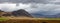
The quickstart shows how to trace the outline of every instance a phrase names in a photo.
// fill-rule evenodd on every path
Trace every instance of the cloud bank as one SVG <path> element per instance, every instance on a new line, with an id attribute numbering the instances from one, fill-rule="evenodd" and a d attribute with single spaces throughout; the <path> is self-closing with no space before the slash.
<path id="1" fill-rule="evenodd" d="M 34 3 L 30 3 L 26 4 L 20 3 L 19 6 L 15 6 L 17 5 L 14 3 L 4 3 L 0 4 L 0 10 L 7 12 L 8 11 L 9 12 L 21 9 L 24 9 L 30 13 L 38 13 L 45 12 L 41 14 L 48 15 L 52 15 L 60 13 L 60 5 L 52 4 L 46 4 Z"/>
<path id="2" fill-rule="evenodd" d="M 6 2 L 5 1 L 3 2 L 5 3 L 0 3 L 0 10 L 7 12 L 10 12 L 15 11 L 20 9 L 24 9 L 31 14 L 37 14 L 50 15 L 55 15 L 60 13 L 60 1 L 59 3 L 60 0 L 45 0 L 47 1 L 43 0 L 32 0 L 34 1 L 30 0 L 26 0 L 24 1 L 20 0 L 22 1 L 18 4 L 20 5 L 18 6 L 15 5 L 17 4 L 19 0 L 17 1 L 12 1 L 12 0 L 7 2 L 8 1 L 6 0 Z M 14 3 L 11 2 L 16 2 Z M 2 2 L 4 1 L 2 0 Z M 31 1 L 31 2 L 30 3 L 30 1 Z"/>

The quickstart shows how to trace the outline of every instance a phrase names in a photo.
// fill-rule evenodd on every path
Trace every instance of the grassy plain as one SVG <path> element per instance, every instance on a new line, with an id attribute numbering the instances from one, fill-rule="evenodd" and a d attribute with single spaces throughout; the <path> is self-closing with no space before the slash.
<path id="1" fill-rule="evenodd" d="M 0 23 L 60 23 L 60 18 L 33 18 L 21 17 L 0 17 Z"/>

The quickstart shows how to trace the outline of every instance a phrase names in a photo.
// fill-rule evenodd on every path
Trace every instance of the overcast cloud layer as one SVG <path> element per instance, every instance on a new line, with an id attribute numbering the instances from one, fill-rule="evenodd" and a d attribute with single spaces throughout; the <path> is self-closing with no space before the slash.
<path id="1" fill-rule="evenodd" d="M 38 14 L 49 15 L 54 15 L 60 13 L 60 0 L 0 0 L 0 2 L 2 2 L 4 3 L 0 3 L 0 10 L 4 11 L 8 11 L 9 12 L 21 9 L 24 9 L 30 13 L 34 14 L 32 13 L 36 14 L 34 13 Z M 19 6 L 16 6 L 17 3 L 19 3 Z"/>

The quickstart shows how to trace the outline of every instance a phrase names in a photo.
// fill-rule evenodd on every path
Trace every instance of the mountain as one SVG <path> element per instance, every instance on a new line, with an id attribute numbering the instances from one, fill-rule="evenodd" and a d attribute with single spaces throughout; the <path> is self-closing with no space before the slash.
<path id="1" fill-rule="evenodd" d="M 11 12 L 5 12 L 0 10 L 0 16 L 11 16 L 12 15 Z"/>
<path id="2" fill-rule="evenodd" d="M 28 13 L 28 12 L 23 9 L 19 9 L 21 10 L 14 11 L 11 13 L 15 16 L 21 16 L 32 17 L 32 15 Z"/>
<path id="3" fill-rule="evenodd" d="M 21 9 L 16 11 L 10 12 L 5 12 L 0 10 L 0 16 L 6 16 L 4 17 L 9 16 L 21 17 L 29 17 L 33 18 L 33 16 L 23 9 Z"/>
<path id="4" fill-rule="evenodd" d="M 44 15 L 42 12 L 41 13 L 31 13 L 31 14 L 26 11 L 24 9 L 20 9 L 21 10 L 13 11 L 13 12 L 5 12 L 0 10 L 0 18 L 1 16 L 15 16 L 15 17 L 32 17 L 33 18 L 33 16 L 37 18 L 60 18 L 60 13 L 54 15 Z M 31 14 L 33 14 L 31 15 Z M 34 15 L 32 16 L 32 15 Z"/>

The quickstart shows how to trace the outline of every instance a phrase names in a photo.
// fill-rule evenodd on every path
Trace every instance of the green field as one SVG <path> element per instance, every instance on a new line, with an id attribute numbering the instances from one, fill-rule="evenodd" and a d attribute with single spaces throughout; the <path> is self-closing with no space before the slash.
<path id="1" fill-rule="evenodd" d="M 10 19 L 4 17 L 0 17 L 0 21 L 5 21 Z"/>
<path id="2" fill-rule="evenodd" d="M 45 18 L 45 20 L 60 20 L 60 18 Z"/>
<path id="3" fill-rule="evenodd" d="M 9 19 L 6 17 L 0 17 L 0 22 L 3 23 L 44 23 L 42 22 L 51 23 L 60 23 L 60 18 L 9 18 Z M 8 20 L 8 21 L 7 22 L 7 20 Z"/>
<path id="4" fill-rule="evenodd" d="M 22 18 L 24 19 L 28 19 L 39 20 L 60 20 L 60 18 L 41 18 L 43 19 L 39 18 Z M 10 19 L 4 17 L 0 17 L 0 21 L 5 21 Z M 20 17 L 20 19 L 21 19 L 21 18 Z"/>

